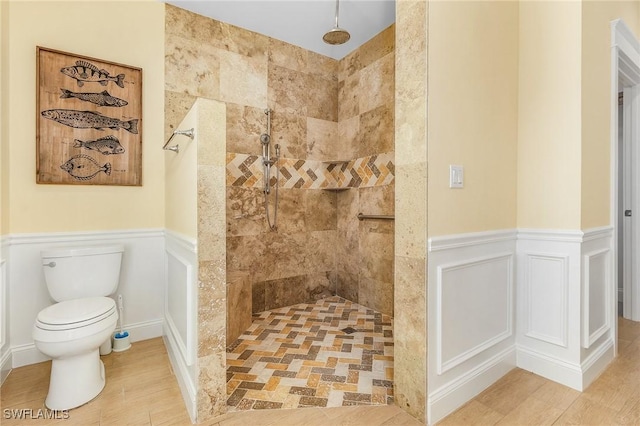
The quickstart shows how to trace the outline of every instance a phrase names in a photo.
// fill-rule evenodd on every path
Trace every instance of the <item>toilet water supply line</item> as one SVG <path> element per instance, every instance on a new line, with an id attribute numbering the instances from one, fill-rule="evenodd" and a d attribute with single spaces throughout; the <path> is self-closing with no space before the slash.
<path id="1" fill-rule="evenodd" d="M 119 327 L 120 331 L 119 332 L 115 334 L 115 338 L 118 339 L 124 338 L 128 336 L 130 334 L 126 331 L 123 331 L 123 312 L 124 314 L 123 298 L 121 294 L 119 294 L 118 297 L 119 319 Z"/>

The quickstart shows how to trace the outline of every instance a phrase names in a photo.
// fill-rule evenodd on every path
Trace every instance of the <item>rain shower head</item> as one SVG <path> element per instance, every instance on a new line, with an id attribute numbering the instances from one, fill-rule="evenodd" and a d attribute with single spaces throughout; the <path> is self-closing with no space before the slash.
<path id="1" fill-rule="evenodd" d="M 349 32 L 343 29 L 336 27 L 329 31 L 323 35 L 323 42 L 333 45 L 338 45 L 346 43 L 350 38 Z"/>
<path id="2" fill-rule="evenodd" d="M 338 24 L 339 10 L 339 0 L 336 0 L 335 26 L 335 27 L 323 35 L 323 41 L 328 44 L 334 45 L 338 45 L 346 43 L 350 38 L 349 32 L 345 30 L 340 28 Z"/>

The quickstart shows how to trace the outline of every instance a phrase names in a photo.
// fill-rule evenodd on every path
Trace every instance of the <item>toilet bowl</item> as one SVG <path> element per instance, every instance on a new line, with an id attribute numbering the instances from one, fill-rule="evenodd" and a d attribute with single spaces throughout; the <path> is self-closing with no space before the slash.
<path id="1" fill-rule="evenodd" d="M 105 386 L 105 368 L 100 358 L 99 347 L 110 338 L 115 330 L 118 317 L 115 301 L 107 296 L 117 289 L 123 246 L 110 247 L 61 249 L 46 251 L 42 255 L 45 278 L 50 295 L 58 302 L 40 311 L 33 326 L 33 339 L 37 349 L 52 359 L 49 389 L 45 402 L 46 407 L 52 410 L 68 410 L 84 404 L 96 397 Z"/>
<path id="2" fill-rule="evenodd" d="M 104 367 L 99 355 L 99 346 L 107 340 L 115 330 L 118 316 L 114 300 L 106 297 L 94 297 L 61 302 L 46 308 L 38 314 L 33 330 L 34 345 L 44 354 L 52 358 L 50 388 L 44 405 L 53 410 L 63 410 L 77 407 L 91 400 L 101 392 L 105 385 Z"/>

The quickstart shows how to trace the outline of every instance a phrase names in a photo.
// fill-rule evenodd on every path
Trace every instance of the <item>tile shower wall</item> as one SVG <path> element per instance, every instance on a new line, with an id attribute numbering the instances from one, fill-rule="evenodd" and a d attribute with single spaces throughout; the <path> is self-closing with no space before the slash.
<path id="1" fill-rule="evenodd" d="M 395 237 L 396 250 L 395 267 L 395 303 L 394 328 L 403 332 L 395 333 L 394 360 L 394 392 L 396 403 L 423 423 L 427 422 L 426 410 L 427 402 L 427 275 L 427 240 L 426 236 L 427 222 L 427 66 L 428 41 L 427 36 L 429 3 L 415 0 L 396 0 L 396 25 L 404 30 L 398 32 L 396 55 L 396 167 L 397 171 L 396 190 L 396 210 L 398 214 Z"/>
<path id="2" fill-rule="evenodd" d="M 342 296 L 388 314 L 393 313 L 393 224 L 389 222 L 358 222 L 354 215 L 359 211 L 371 214 L 393 214 L 394 162 L 393 53 L 394 31 L 392 26 L 340 62 L 271 38 L 166 5 L 165 58 L 165 138 L 169 136 L 198 97 L 222 101 L 226 108 L 226 207 L 199 200 L 199 214 L 226 219 L 226 273 L 231 274 L 238 271 L 248 273 L 251 281 L 252 311 L 257 312 L 314 300 L 337 291 Z M 261 147 L 258 136 L 265 131 L 267 107 L 272 109 L 272 142 L 281 145 L 278 218 L 278 232 L 268 231 L 264 209 L 259 162 Z M 199 373 L 198 422 L 221 414 L 219 374 L 225 362 L 217 359 L 219 339 L 215 339 L 215 348 L 199 347 Z M 199 299 L 202 313 L 209 301 L 226 314 L 227 306 L 217 306 L 225 300 L 217 281 L 220 265 L 214 262 L 221 242 L 213 237 L 219 230 L 208 229 L 206 238 L 199 237 L 199 253 L 208 253 L 200 262 Z M 212 333 L 225 334 L 223 324 L 213 324 L 200 313 L 199 333 L 208 336 L 205 345 L 214 343 Z M 218 182 L 222 172 L 216 167 L 209 178 Z M 352 188 L 341 192 L 329 191 L 320 188 Z M 201 180 L 202 187 L 215 193 L 207 181 Z"/>
<path id="3" fill-rule="evenodd" d="M 321 190 L 332 185 L 332 175 L 320 161 L 326 158 L 319 148 L 327 149 L 337 142 L 337 61 L 276 40 L 264 37 L 266 55 L 262 63 L 266 80 L 266 100 L 258 107 L 237 102 L 228 102 L 227 130 L 227 257 L 229 271 L 244 270 L 252 275 L 252 312 L 257 312 L 316 300 L 334 294 L 336 285 L 335 262 L 335 248 L 337 244 L 336 217 L 336 194 Z M 267 117 L 263 111 L 268 106 L 272 111 L 271 153 L 275 153 L 274 144 L 281 146 L 281 159 L 276 166 L 280 169 L 277 233 L 270 231 L 267 224 L 262 190 L 263 180 L 260 134 L 266 131 Z M 270 197 L 272 221 L 275 196 L 273 191 Z M 276 185 L 275 167 L 272 171 L 272 187 Z"/>
<path id="4" fill-rule="evenodd" d="M 342 158 L 375 159 L 370 163 L 373 174 L 360 183 L 349 185 L 355 188 L 337 194 L 337 227 L 341 242 L 337 249 L 337 295 L 392 316 L 394 303 L 394 222 L 378 220 L 356 220 L 357 213 L 377 215 L 394 215 L 394 116 L 395 26 L 392 25 L 339 62 L 339 112 L 338 133 L 343 146 Z M 366 172 L 345 175 L 366 175 Z M 353 161 L 345 165 L 348 170 Z M 342 187 L 344 182 L 338 182 L 337 186 Z M 367 183 L 374 180 L 373 186 Z"/>
<path id="5" fill-rule="evenodd" d="M 286 188 L 311 189 L 344 189 L 388 185 L 393 182 L 395 170 L 393 153 L 384 153 L 346 161 L 328 161 L 300 160 L 281 158 L 276 164 L 280 172 L 279 187 Z M 263 183 L 262 156 L 230 153 L 227 156 L 227 178 L 228 186 L 235 186 L 255 188 L 262 188 Z M 271 177 L 271 184 L 274 185 L 277 178 L 274 173 Z"/>

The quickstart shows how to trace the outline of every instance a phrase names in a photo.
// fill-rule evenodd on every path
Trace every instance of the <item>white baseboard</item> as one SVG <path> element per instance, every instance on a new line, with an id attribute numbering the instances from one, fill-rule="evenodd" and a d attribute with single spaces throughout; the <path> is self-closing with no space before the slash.
<path id="1" fill-rule="evenodd" d="M 517 361 L 518 367 L 534 373 L 579 391 L 585 390 L 606 368 L 614 358 L 614 346 L 612 340 L 606 340 L 595 350 L 590 355 L 581 365 L 575 365 L 559 359 L 519 346 L 517 350 Z"/>
<path id="2" fill-rule="evenodd" d="M 586 389 L 607 367 L 613 360 L 615 356 L 614 351 L 614 345 L 613 341 L 609 339 L 604 342 L 594 351 L 590 355 L 582 364 L 582 390 Z"/>
<path id="3" fill-rule="evenodd" d="M 24 366 L 38 363 L 50 360 L 50 358 L 41 353 L 36 347 L 34 343 L 19 345 L 11 348 L 12 360 L 12 368 L 16 368 Z"/>
<path id="4" fill-rule="evenodd" d="M 4 352 L 0 358 L 0 385 L 2 385 L 9 374 L 12 368 L 12 354 L 11 350 L 6 350 L 8 351 Z"/>
<path id="5" fill-rule="evenodd" d="M 580 365 L 576 365 L 560 359 L 520 346 L 517 346 L 517 365 L 518 367 L 574 389 L 582 391 L 582 370 Z"/>
<path id="6" fill-rule="evenodd" d="M 187 367 L 181 355 L 176 340 L 167 326 L 163 338 L 174 374 L 179 385 L 184 402 L 192 423 L 196 423 L 197 413 L 197 395 L 196 386 L 191 378 Z"/>
<path id="7" fill-rule="evenodd" d="M 130 335 L 131 342 L 141 341 L 163 336 L 163 320 L 161 319 L 156 320 L 127 325 L 124 326 L 124 330 L 128 331 Z"/>
<path id="8" fill-rule="evenodd" d="M 429 401 L 428 424 L 434 424 L 455 410 L 490 386 L 516 366 L 516 354 L 515 347 L 512 346 L 494 356 L 448 384 L 436 390 L 429 395 Z"/>
<path id="9" fill-rule="evenodd" d="M 50 358 L 43 354 L 36 348 L 34 343 L 31 343 L 12 347 L 10 350 L 12 361 L 12 368 L 16 368 L 41 362 L 48 361 Z M 141 341 L 163 336 L 163 320 L 155 320 L 136 324 L 125 325 L 124 330 L 129 332 L 131 342 Z"/>

